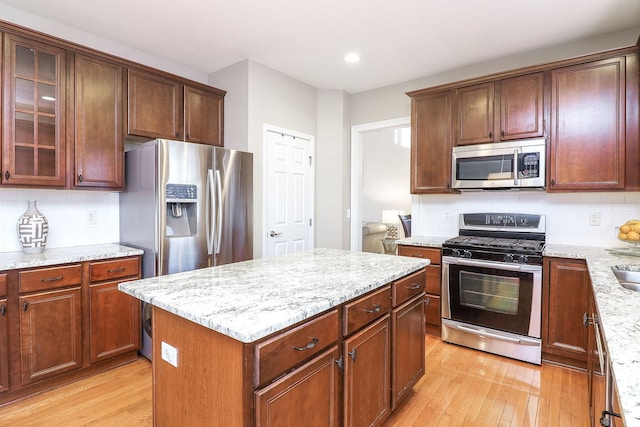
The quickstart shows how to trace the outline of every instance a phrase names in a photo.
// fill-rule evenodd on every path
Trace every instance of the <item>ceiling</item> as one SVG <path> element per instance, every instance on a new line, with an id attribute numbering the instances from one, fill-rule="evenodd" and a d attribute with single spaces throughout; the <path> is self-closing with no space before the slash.
<path id="1" fill-rule="evenodd" d="M 298 0 L 121 0 L 95 1 L 60 0 L 0 0 L 4 4 L 131 47 L 206 74 L 249 58 L 318 88 L 343 90 L 349 93 L 355 93 L 423 77 L 491 59 L 626 29 L 640 28 L 640 0 L 393 0 L 322 0 L 311 3 Z M 358 52 L 362 60 L 355 64 L 344 63 L 343 58 L 349 52 Z"/>

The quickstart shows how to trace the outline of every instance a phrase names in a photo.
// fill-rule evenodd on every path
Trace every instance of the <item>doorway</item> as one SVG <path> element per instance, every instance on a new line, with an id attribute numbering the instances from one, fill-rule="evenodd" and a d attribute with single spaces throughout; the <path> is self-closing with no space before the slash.
<path id="1" fill-rule="evenodd" d="M 411 195 L 408 181 L 410 164 L 407 160 L 404 166 L 399 167 L 390 159 L 386 165 L 379 165 L 374 172 L 381 180 L 388 176 L 390 181 L 395 180 L 399 174 L 406 174 L 406 184 L 396 190 L 396 194 L 392 196 L 386 195 L 381 191 L 375 197 L 371 196 L 369 190 L 365 191 L 365 177 L 372 172 L 366 170 L 365 159 L 372 157 L 366 152 L 367 148 L 366 144 L 368 140 L 381 134 L 390 133 L 388 144 L 399 144 L 403 142 L 395 140 L 395 130 L 405 130 L 411 126 L 410 117 L 388 120 L 352 126 L 351 131 L 351 204 L 350 251 L 362 251 L 362 226 L 364 220 L 377 220 L 382 221 L 382 209 L 401 210 L 411 214 Z M 372 210 L 380 210 L 379 216 Z M 407 156 L 411 150 L 407 146 Z M 373 188 L 382 188 L 374 184 Z M 368 198 L 365 204 L 364 197 Z M 384 158 L 378 153 L 378 157 Z M 379 200 L 368 200 L 375 198 Z"/>
<path id="2" fill-rule="evenodd" d="M 314 248 L 314 169 L 313 165 L 314 149 L 313 137 L 288 130 L 265 125 L 264 134 L 265 147 L 264 166 L 265 175 L 264 198 L 264 246 L 266 257 L 280 256 L 307 250 Z"/>

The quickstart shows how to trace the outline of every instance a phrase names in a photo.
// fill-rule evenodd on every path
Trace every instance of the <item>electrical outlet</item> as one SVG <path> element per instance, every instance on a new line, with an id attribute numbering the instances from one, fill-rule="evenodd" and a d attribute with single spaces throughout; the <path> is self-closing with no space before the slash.
<path id="1" fill-rule="evenodd" d="M 163 360 L 167 362 L 173 366 L 177 368 L 178 366 L 178 350 L 174 347 L 163 341 L 161 343 L 161 356 Z"/>
<path id="2" fill-rule="evenodd" d="M 594 226 L 599 226 L 600 224 L 601 217 L 600 216 L 600 212 L 597 212 L 593 211 L 589 213 L 589 225 Z"/>
<path id="3" fill-rule="evenodd" d="M 444 214 L 444 221 L 451 221 L 451 213 L 447 211 Z"/>
<path id="4" fill-rule="evenodd" d="M 92 210 L 91 210 L 87 212 L 87 225 L 96 225 L 96 211 Z"/>

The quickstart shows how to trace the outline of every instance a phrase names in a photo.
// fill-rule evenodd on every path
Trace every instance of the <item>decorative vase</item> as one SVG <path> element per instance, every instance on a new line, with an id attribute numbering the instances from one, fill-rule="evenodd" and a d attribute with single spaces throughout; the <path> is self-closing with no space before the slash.
<path id="1" fill-rule="evenodd" d="M 18 237 L 22 246 L 22 249 L 25 254 L 33 254 L 42 253 L 45 247 L 48 234 L 48 222 L 45 216 L 37 209 L 36 200 L 28 201 L 28 209 L 19 217 L 17 225 L 17 231 Z"/>

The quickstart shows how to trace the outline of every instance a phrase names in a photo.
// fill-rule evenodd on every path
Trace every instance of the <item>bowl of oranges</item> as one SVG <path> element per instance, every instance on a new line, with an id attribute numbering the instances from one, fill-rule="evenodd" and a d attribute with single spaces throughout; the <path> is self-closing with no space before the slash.
<path id="1" fill-rule="evenodd" d="M 622 241 L 630 243 L 639 244 L 640 242 L 640 220 L 629 220 L 619 227 L 618 234 L 618 239 Z"/>

